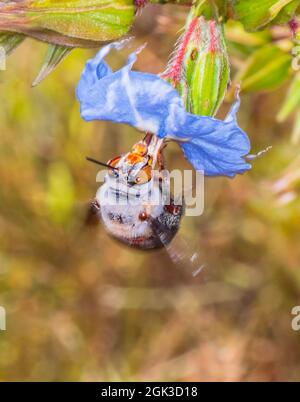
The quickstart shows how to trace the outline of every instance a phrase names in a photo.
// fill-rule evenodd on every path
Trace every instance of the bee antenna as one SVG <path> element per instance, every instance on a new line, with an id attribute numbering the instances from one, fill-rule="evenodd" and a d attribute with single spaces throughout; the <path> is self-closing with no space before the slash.
<path id="1" fill-rule="evenodd" d="M 88 161 L 99 165 L 113 170 L 119 170 L 119 169 L 110 165 L 99 161 L 90 157 L 86 157 L 87 162 Z"/>

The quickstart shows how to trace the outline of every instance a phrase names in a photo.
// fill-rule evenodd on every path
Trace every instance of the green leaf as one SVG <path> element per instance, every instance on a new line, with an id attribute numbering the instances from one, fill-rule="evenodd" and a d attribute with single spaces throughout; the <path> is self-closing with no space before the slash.
<path id="1" fill-rule="evenodd" d="M 239 22 L 231 20 L 226 23 L 225 28 L 225 35 L 228 47 L 230 53 L 236 55 L 241 56 L 244 58 L 249 56 L 258 48 L 270 42 L 271 38 L 271 34 L 269 30 L 265 30 L 257 32 L 249 32 L 245 31 L 243 25 Z"/>
<path id="2" fill-rule="evenodd" d="M 285 121 L 289 116 L 292 113 L 298 108 L 300 108 L 300 73 L 298 73 L 293 80 L 284 102 L 277 116 L 277 121 L 281 122 Z"/>
<path id="3" fill-rule="evenodd" d="M 271 35 L 268 30 L 257 32 L 249 32 L 245 31 L 242 24 L 236 21 L 229 21 L 225 26 L 226 40 L 250 47 L 254 48 L 259 47 L 268 43 L 271 39 Z"/>
<path id="4" fill-rule="evenodd" d="M 265 26 L 273 20 L 275 19 L 281 23 L 287 22 L 294 14 L 299 2 L 298 0 L 236 0 L 233 6 L 234 14 L 234 19 L 241 21 L 247 30 L 256 30 Z"/>
<path id="5" fill-rule="evenodd" d="M 291 65 L 292 59 L 290 55 L 286 53 L 275 45 L 270 44 L 265 46 L 254 52 L 247 62 L 244 68 L 239 72 L 235 78 L 235 82 L 241 82 L 241 89 L 245 91 L 272 90 L 278 87 L 289 77 L 289 73 L 291 69 Z"/>
<path id="6" fill-rule="evenodd" d="M 45 61 L 38 75 L 32 84 L 33 87 L 37 85 L 56 68 L 57 65 L 71 52 L 72 48 L 56 45 L 49 45 Z"/>
<path id="7" fill-rule="evenodd" d="M 292 18 L 295 16 L 297 8 L 299 7 L 299 0 L 294 0 L 291 2 L 280 11 L 278 15 L 274 20 L 273 23 L 276 24 L 283 24 L 287 22 Z"/>

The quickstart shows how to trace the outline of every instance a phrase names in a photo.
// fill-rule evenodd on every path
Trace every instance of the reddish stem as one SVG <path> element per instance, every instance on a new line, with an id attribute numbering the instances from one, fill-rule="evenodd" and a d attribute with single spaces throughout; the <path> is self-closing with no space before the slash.
<path id="1" fill-rule="evenodd" d="M 141 8 L 145 7 L 148 2 L 148 0 L 134 0 L 134 3 L 137 8 L 137 9 L 141 9 Z"/>
<path id="2" fill-rule="evenodd" d="M 297 31 L 299 27 L 299 24 L 296 18 L 294 18 L 290 20 L 289 23 L 288 23 L 292 33 L 293 37 L 296 37 Z"/>

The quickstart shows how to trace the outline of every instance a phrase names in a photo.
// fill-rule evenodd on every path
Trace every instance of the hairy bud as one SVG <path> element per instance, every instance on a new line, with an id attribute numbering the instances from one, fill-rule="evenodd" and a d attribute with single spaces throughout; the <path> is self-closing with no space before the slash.
<path id="1" fill-rule="evenodd" d="M 163 77 L 169 81 L 180 93 L 185 103 L 187 110 L 194 114 L 212 116 L 215 114 L 224 97 L 229 79 L 229 64 L 223 30 L 223 25 L 214 19 L 206 20 L 203 16 L 195 17 L 191 14 L 184 33 L 180 39 L 173 57 Z"/>
<path id="2" fill-rule="evenodd" d="M 5 2 L 0 2 L 0 31 L 24 34 L 49 43 L 63 46 L 76 47 L 90 47 L 99 45 L 99 42 L 105 42 L 117 39 L 127 33 L 132 23 L 136 9 L 133 0 L 59 0 L 21 0 L 16 2 L 11 1 Z"/>

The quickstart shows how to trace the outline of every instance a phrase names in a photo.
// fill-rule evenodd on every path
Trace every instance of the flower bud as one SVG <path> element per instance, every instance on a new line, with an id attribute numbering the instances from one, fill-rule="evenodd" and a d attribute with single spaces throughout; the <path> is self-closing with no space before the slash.
<path id="1" fill-rule="evenodd" d="M 111 41 L 121 37 L 128 32 L 133 20 L 135 11 L 135 6 L 133 0 L 59 0 L 21 0 L 17 2 L 10 1 L 6 2 L 0 2 L 0 31 L 21 33 L 52 44 L 73 47 L 88 47 L 97 46 L 101 42 Z"/>
<path id="2" fill-rule="evenodd" d="M 33 86 L 41 82 L 62 60 L 75 47 L 97 47 L 102 44 L 119 38 L 127 33 L 131 26 L 137 6 L 134 4 L 134 0 L 21 0 L 17 2 L 9 1 L 0 2 L 0 48 L 4 49 L 6 55 L 13 51 L 27 36 L 49 43 L 46 59 L 39 74 L 33 82 Z"/>
<path id="3" fill-rule="evenodd" d="M 207 20 L 202 16 L 193 17 L 192 14 L 188 21 L 185 32 L 181 38 L 174 56 L 166 72 L 163 76 L 179 91 L 189 112 L 200 115 L 213 116 L 218 109 L 224 97 L 229 79 L 230 70 L 223 30 L 223 25 L 214 19 Z"/>

